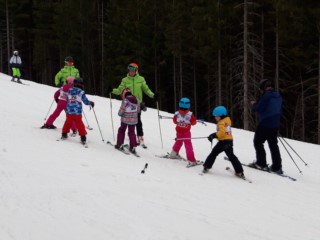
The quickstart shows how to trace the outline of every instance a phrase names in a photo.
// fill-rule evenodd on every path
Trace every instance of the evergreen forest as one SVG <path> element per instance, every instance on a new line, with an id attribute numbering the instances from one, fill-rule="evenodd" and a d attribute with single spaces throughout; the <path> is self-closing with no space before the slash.
<path id="1" fill-rule="evenodd" d="M 257 116 L 250 108 L 250 100 L 259 98 L 258 83 L 263 79 L 271 79 L 284 98 L 281 136 L 312 143 L 320 144 L 320 1 L 313 0 L 132 0 L 0 0 L 0 72 L 12 75 L 8 62 L 14 50 L 18 50 L 23 61 L 22 78 L 43 84 L 54 86 L 54 76 L 64 65 L 65 56 L 72 56 L 85 82 L 86 93 L 107 97 L 108 86 L 117 87 L 127 72 L 128 63 L 134 62 L 139 65 L 139 72 L 146 80 L 148 85 L 153 92 L 159 93 L 158 105 L 161 110 L 173 113 L 177 110 L 179 99 L 184 96 L 191 99 L 191 109 L 200 120 L 215 121 L 211 114 L 214 106 L 225 105 L 233 122 L 233 127 L 254 131 L 257 124 Z M 146 106 L 157 107 L 153 100 L 145 96 Z M 216 129 L 209 129 L 210 134 Z"/>

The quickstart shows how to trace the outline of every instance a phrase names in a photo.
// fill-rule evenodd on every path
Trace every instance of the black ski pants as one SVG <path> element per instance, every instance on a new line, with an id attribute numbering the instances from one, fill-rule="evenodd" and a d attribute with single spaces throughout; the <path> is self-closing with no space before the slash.
<path id="1" fill-rule="evenodd" d="M 275 171 L 282 169 L 282 161 L 279 148 L 278 145 L 278 129 L 276 128 L 266 128 L 259 126 L 258 126 L 255 132 L 254 139 L 254 145 L 256 152 L 256 162 L 259 166 L 264 167 L 268 166 L 267 165 L 266 156 L 266 152 L 264 148 L 264 144 L 266 140 L 268 143 L 271 154 L 272 162 L 272 170 Z"/>
<path id="2" fill-rule="evenodd" d="M 231 140 L 221 140 L 223 141 L 219 141 L 214 147 L 211 152 L 208 156 L 203 166 L 208 169 L 211 169 L 214 163 L 216 158 L 220 153 L 224 151 L 229 159 L 236 173 L 240 173 L 244 171 L 240 162 L 233 152 L 233 141 Z"/>

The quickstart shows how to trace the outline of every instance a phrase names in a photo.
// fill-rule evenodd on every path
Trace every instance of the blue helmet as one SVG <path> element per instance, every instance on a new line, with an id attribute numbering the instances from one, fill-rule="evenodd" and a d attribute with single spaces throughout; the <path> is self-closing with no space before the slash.
<path id="1" fill-rule="evenodd" d="M 227 114 L 227 109 L 223 106 L 219 106 L 215 108 L 214 108 L 212 112 L 212 114 L 214 117 L 219 116 L 219 117 L 224 116 L 228 115 Z"/>
<path id="2" fill-rule="evenodd" d="M 182 108 L 189 109 L 191 105 L 190 99 L 188 98 L 181 98 L 179 102 L 179 107 Z"/>

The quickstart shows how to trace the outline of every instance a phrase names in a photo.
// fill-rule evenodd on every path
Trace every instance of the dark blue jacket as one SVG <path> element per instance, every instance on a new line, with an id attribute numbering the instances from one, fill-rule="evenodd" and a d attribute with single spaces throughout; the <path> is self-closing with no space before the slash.
<path id="1" fill-rule="evenodd" d="M 264 93 L 261 97 L 258 102 L 254 103 L 252 107 L 253 111 L 257 112 L 259 117 L 259 122 L 258 126 L 268 128 L 280 128 L 280 121 L 282 109 L 282 96 L 277 92 L 273 90 L 269 90 Z"/>

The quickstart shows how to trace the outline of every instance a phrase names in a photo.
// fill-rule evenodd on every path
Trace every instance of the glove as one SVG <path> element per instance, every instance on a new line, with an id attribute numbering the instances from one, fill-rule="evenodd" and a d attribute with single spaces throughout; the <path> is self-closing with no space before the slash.
<path id="1" fill-rule="evenodd" d="M 212 144 L 212 140 L 215 138 L 217 138 L 216 133 L 212 133 L 214 134 L 210 134 L 208 137 L 208 139 Z"/>
<path id="2" fill-rule="evenodd" d="M 55 98 L 56 103 L 60 102 L 59 101 L 59 99 L 57 98 Z"/>
<path id="3" fill-rule="evenodd" d="M 110 92 L 111 94 L 113 90 L 111 86 L 108 86 L 107 90 L 107 94 L 110 95 Z"/>
<path id="4" fill-rule="evenodd" d="M 159 94 L 158 93 L 154 93 L 154 96 L 153 97 L 156 102 L 158 99 Z"/>
<path id="5" fill-rule="evenodd" d="M 95 104 L 95 103 L 91 101 L 90 104 L 93 109 Z"/>
<path id="6" fill-rule="evenodd" d="M 147 106 L 146 108 L 145 103 L 140 103 L 140 110 L 145 112 L 146 110 L 147 112 Z"/>

